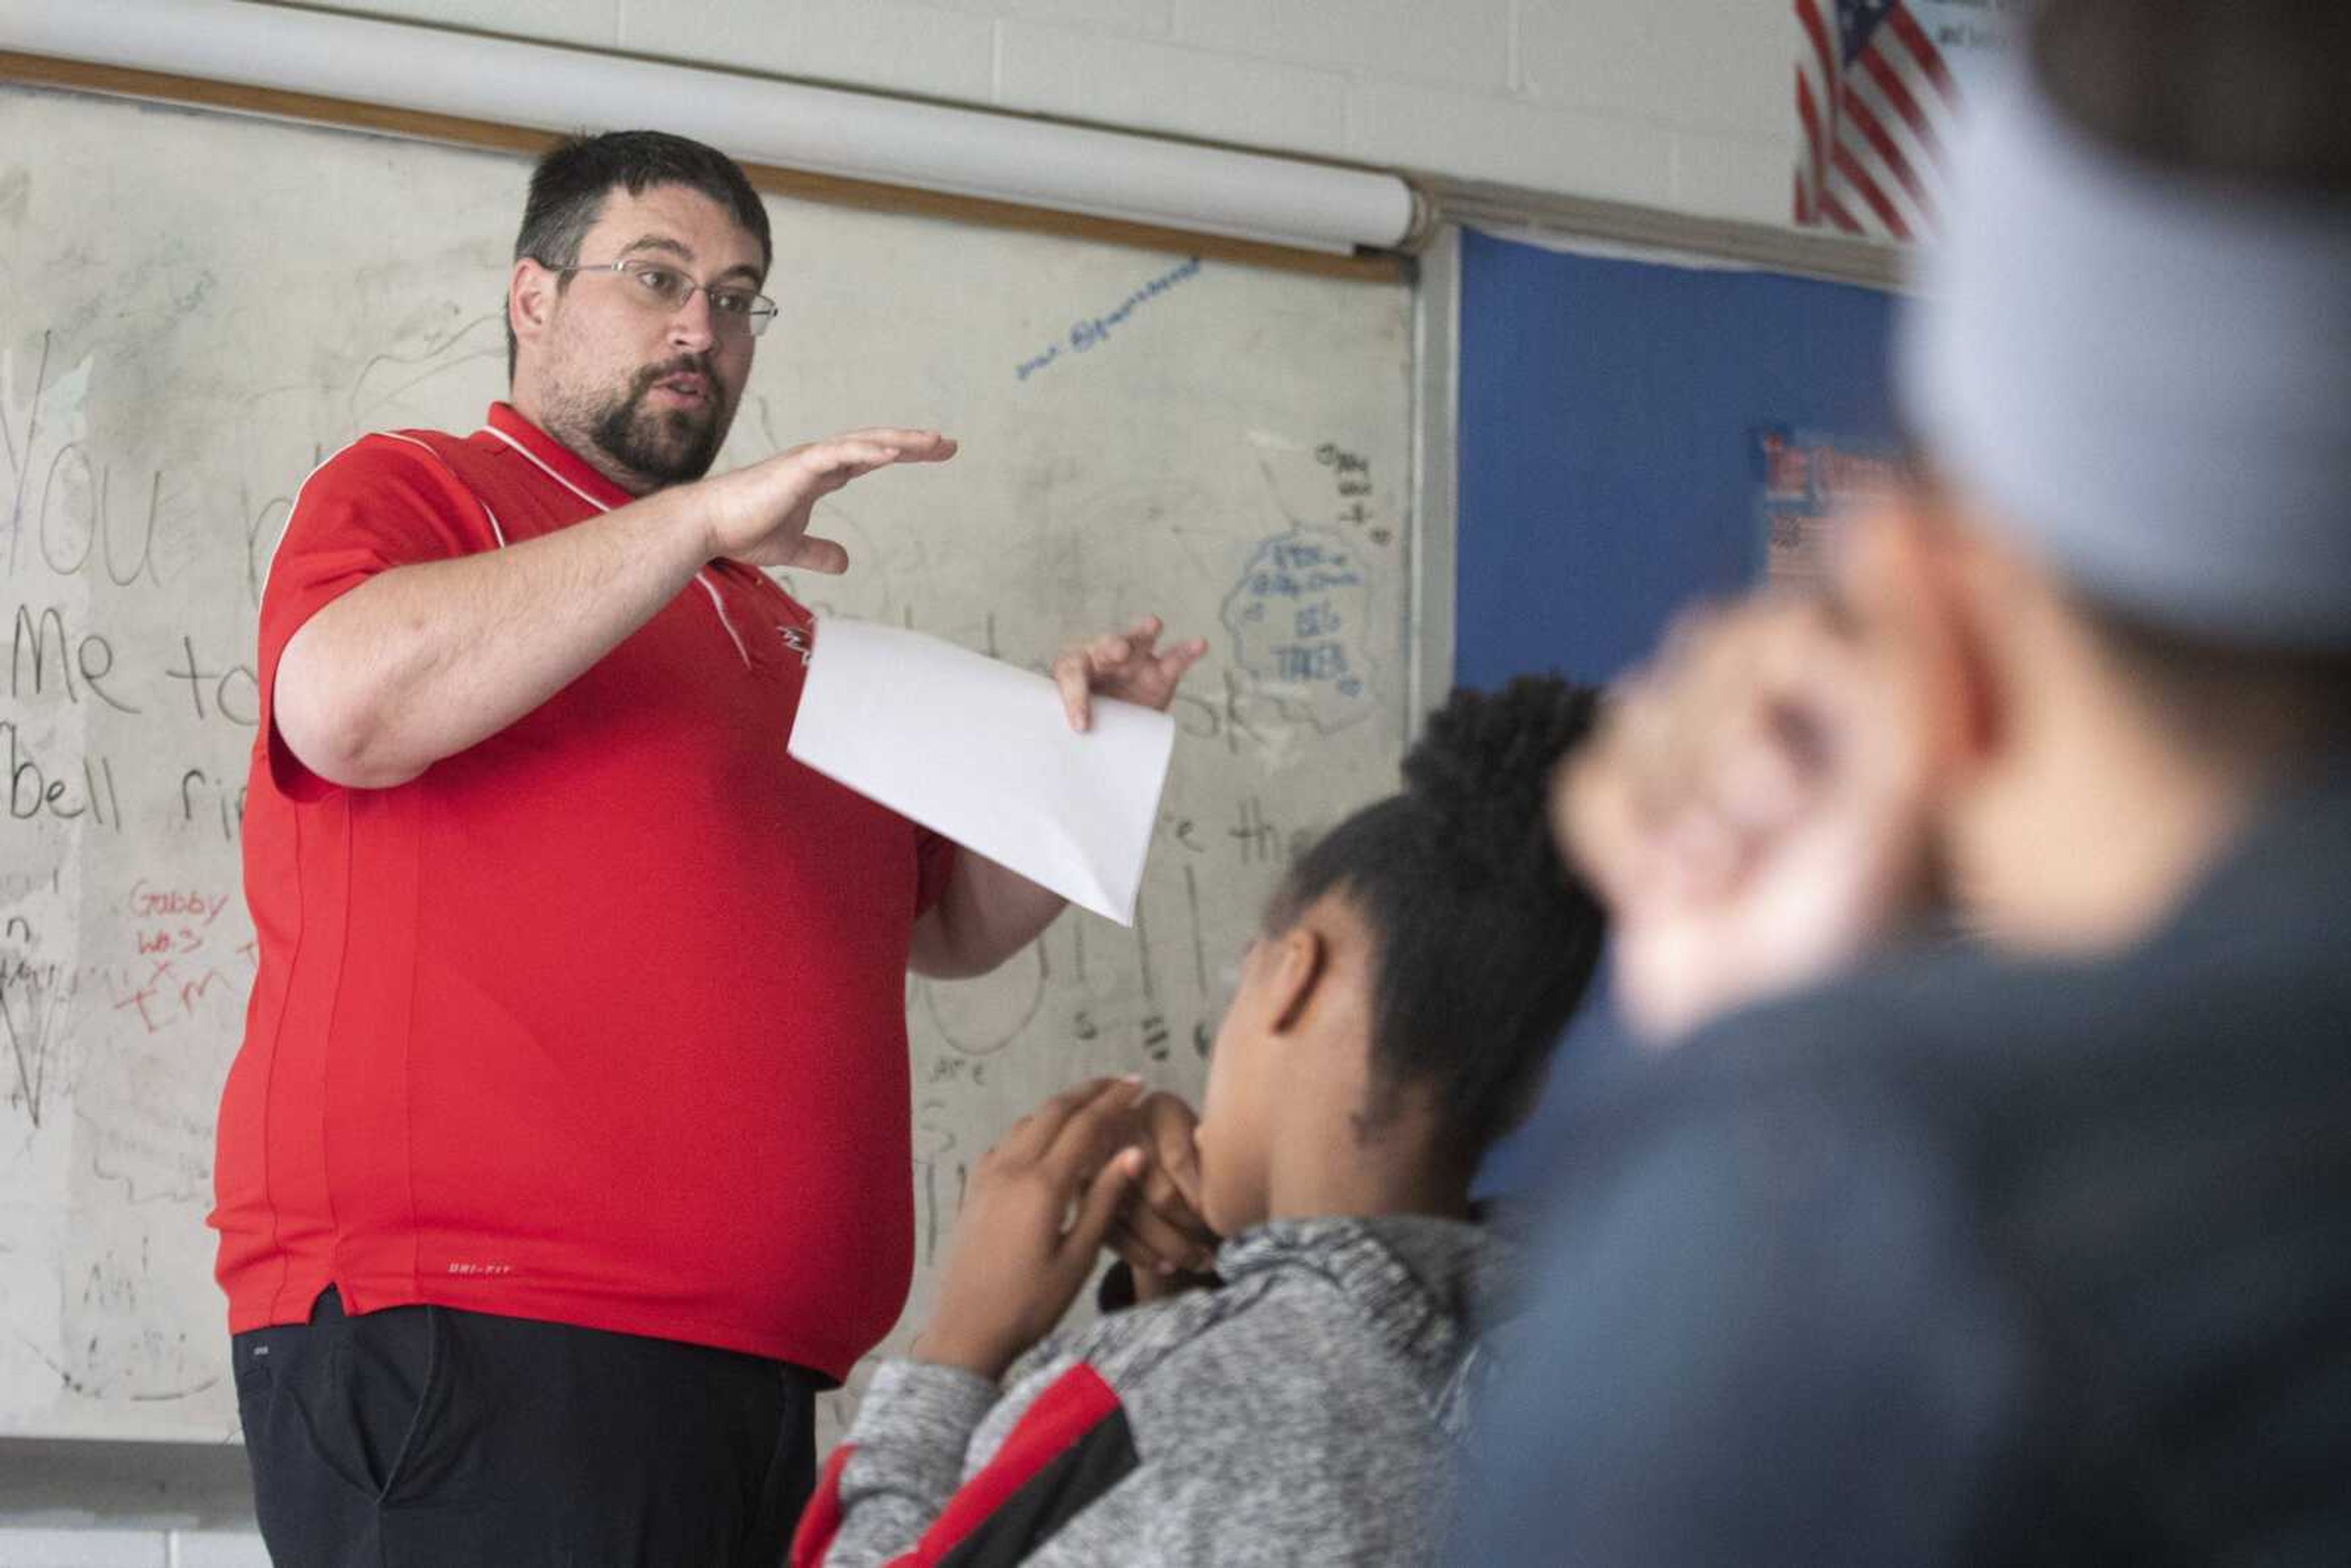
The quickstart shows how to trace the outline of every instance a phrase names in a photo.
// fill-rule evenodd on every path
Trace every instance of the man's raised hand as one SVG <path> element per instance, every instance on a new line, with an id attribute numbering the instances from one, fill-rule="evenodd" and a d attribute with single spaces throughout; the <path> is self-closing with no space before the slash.
<path id="1" fill-rule="evenodd" d="M 836 541 L 807 534 L 815 503 L 864 474 L 903 462 L 941 463 L 956 455 L 956 443 L 935 431 L 873 426 L 795 447 L 759 463 L 701 482 L 710 557 L 726 557 L 755 565 L 838 574 L 847 569 L 847 553 Z"/>

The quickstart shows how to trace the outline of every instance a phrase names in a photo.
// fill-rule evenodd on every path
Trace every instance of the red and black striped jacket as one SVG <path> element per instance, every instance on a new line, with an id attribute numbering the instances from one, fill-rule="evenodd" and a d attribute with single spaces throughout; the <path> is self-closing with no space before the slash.
<path id="1" fill-rule="evenodd" d="M 1009 1564 L 1386 1563 L 1426 1560 L 1438 1537 L 1467 1371 L 1474 1355 L 1472 1303 L 1489 1298 L 1503 1249 L 1476 1225 L 1402 1216 L 1272 1222 L 1226 1244 L 1217 1259 L 1224 1287 L 1127 1310 L 1030 1351 L 999 1385 L 950 1367 L 887 1361 L 873 1378 L 852 1431 L 828 1464 L 793 1547 L 793 1568 L 862 1568 L 880 1563 L 967 1568 Z"/>

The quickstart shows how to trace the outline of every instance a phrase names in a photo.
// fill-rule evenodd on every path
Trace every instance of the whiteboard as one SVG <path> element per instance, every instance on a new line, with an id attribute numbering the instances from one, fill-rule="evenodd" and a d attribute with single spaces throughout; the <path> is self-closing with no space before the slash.
<path id="1" fill-rule="evenodd" d="M 0 713 L 0 1435 L 221 1441 L 236 1430 L 208 1211 L 214 1107 L 241 1027 L 254 951 L 239 884 L 238 810 L 256 709 L 252 642 L 259 584 L 297 484 L 318 460 L 372 428 L 472 429 L 504 387 L 502 289 L 528 166 L 513 156 L 45 90 L 0 88 L 0 617 L 11 636 Z M 1127 1070 L 1195 1093 L 1218 1005 L 1263 900 L 1298 841 L 1393 785 L 1405 723 L 1410 298 L 1402 284 L 1306 277 L 1078 241 L 774 200 L 778 325 L 765 338 L 723 465 L 863 423 L 937 424 L 965 443 L 954 464 L 864 481 L 819 517 L 854 558 L 850 575 L 791 584 L 819 610 L 898 622 L 1039 668 L 1066 635 L 1109 629 L 1149 610 L 1214 644 L 1176 706 L 1179 744 L 1134 930 L 1073 913 L 993 977 L 954 985 L 909 980 L 918 1279 L 894 1346 L 919 1322 L 969 1164 L 1019 1113 L 1078 1075 Z"/>

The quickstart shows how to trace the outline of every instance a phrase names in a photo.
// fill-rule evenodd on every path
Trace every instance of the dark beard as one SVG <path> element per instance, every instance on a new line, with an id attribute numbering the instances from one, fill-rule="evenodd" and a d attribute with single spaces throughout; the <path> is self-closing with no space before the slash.
<path id="1" fill-rule="evenodd" d="M 690 356 L 641 371 L 632 380 L 628 393 L 605 409 L 588 432 L 595 444 L 622 468 L 653 482 L 656 488 L 699 479 L 709 470 L 722 444 L 729 421 L 719 403 L 720 383 L 712 367 L 697 357 Z M 656 414 L 643 406 L 655 382 L 687 371 L 702 374 L 709 389 L 709 399 L 700 410 L 675 409 Z"/>

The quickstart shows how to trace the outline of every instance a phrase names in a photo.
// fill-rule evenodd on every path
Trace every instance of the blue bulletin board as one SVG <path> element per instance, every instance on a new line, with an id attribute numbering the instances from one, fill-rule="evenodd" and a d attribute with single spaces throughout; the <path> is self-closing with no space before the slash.
<path id="1" fill-rule="evenodd" d="M 1456 680 L 1486 686 L 1520 671 L 1557 668 L 1577 679 L 1605 680 L 1649 650 L 1677 608 L 1694 598 L 1736 592 L 1761 578 L 1766 559 L 1765 442 L 1836 451 L 1844 460 L 1882 458 L 1896 443 L 1884 370 L 1892 298 L 1880 290 L 1741 270 L 1708 269 L 1565 254 L 1467 231 L 1461 244 Z"/>
<path id="2" fill-rule="evenodd" d="M 1575 679 L 1604 682 L 1649 653 L 1678 609 L 1696 599 L 1740 592 L 1772 570 L 1805 570 L 1837 501 L 1882 477 L 1896 444 L 1885 367 L 1893 299 L 1881 290 L 1780 276 L 1571 255 L 1467 231 L 1461 240 L 1455 680 L 1490 686 L 1520 672 L 1557 669 Z M 1553 1117 L 1579 1072 L 1622 1050 L 1602 988 L 1560 1049 L 1551 1093 L 1521 1133 L 1493 1152 L 1480 1185 L 1489 1194 L 1534 1184 L 1557 1140 Z"/>

